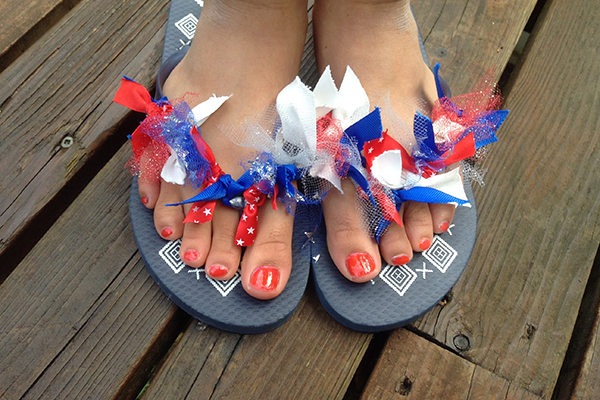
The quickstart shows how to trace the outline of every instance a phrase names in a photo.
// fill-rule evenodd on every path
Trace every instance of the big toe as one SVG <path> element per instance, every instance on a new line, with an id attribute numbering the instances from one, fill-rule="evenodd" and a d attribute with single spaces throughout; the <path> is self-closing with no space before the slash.
<path id="1" fill-rule="evenodd" d="M 293 217 L 286 212 L 282 204 L 278 202 L 278 209 L 274 210 L 268 203 L 259 208 L 258 227 L 254 243 L 246 249 L 242 262 L 242 282 L 247 293 L 256 298 L 266 300 L 278 296 L 284 289 L 290 276 L 292 265 L 292 251 Z"/>
<path id="2" fill-rule="evenodd" d="M 379 250 L 376 241 L 372 238 L 367 236 L 361 229 L 355 205 L 355 189 L 353 183 L 346 178 L 342 183 L 343 194 L 335 189 L 331 189 L 323 201 L 323 210 L 327 231 L 327 242 L 330 256 L 341 273 L 349 280 L 357 283 L 369 281 L 377 276 L 381 268 L 381 262 Z"/>

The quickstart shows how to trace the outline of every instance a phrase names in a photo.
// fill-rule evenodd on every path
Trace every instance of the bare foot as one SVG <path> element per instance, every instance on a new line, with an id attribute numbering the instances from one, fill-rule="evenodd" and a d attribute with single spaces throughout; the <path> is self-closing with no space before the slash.
<path id="1" fill-rule="evenodd" d="M 305 1 L 287 0 L 277 2 L 263 1 L 220 0 L 206 1 L 196 31 L 196 36 L 189 51 L 164 84 L 164 94 L 172 100 L 188 92 L 200 94 L 197 104 L 215 94 L 219 96 L 234 95 L 202 125 L 202 136 L 212 149 L 221 168 L 236 180 L 244 173 L 241 162 L 250 160 L 253 151 L 233 145 L 220 127 L 241 124 L 246 117 L 259 113 L 275 102 L 277 94 L 298 75 L 306 32 L 307 16 Z M 239 211 L 217 203 L 212 222 L 202 224 L 182 223 L 191 205 L 166 207 L 165 204 L 182 202 L 199 192 L 188 186 L 174 185 L 161 180 L 159 184 L 140 183 L 140 195 L 147 208 L 154 209 L 154 221 L 157 232 L 167 240 L 182 238 L 180 254 L 182 260 L 191 267 L 205 266 L 208 275 L 216 279 L 229 279 L 235 274 L 241 261 L 243 286 L 250 295 L 262 299 L 273 298 L 282 292 L 291 272 L 291 242 L 294 219 L 283 208 L 260 207 L 258 232 L 254 244 L 246 249 L 242 260 L 242 248 L 235 245 L 235 236 L 240 217 Z"/>
<path id="2" fill-rule="evenodd" d="M 335 81 L 339 84 L 348 65 L 353 69 L 370 97 L 383 92 L 390 93 L 391 105 L 411 129 L 415 110 L 401 99 L 406 98 L 421 99 L 424 110 L 429 113 L 437 96 L 433 74 L 423 60 L 420 49 L 417 26 L 412 14 L 408 0 L 385 2 L 377 1 L 321 0 L 315 2 L 314 18 L 315 43 L 318 68 L 321 72 L 329 64 Z M 446 231 L 454 216 L 454 205 L 405 202 L 400 211 L 405 227 L 393 223 L 377 244 L 375 240 L 362 234 L 356 214 L 354 185 L 348 180 L 343 180 L 344 194 L 332 189 L 324 199 L 323 206 L 328 235 L 327 240 L 331 256 L 341 273 L 347 278 L 356 282 L 365 282 L 375 277 L 381 269 L 381 254 L 387 263 L 399 265 L 407 263 L 412 257 L 414 251 L 419 252 L 429 248 L 434 234 Z"/>

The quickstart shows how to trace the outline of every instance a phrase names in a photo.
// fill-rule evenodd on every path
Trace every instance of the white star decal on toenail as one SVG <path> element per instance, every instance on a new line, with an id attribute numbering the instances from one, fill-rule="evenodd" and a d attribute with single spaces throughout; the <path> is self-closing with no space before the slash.
<path id="1" fill-rule="evenodd" d="M 206 216 L 211 215 L 211 210 L 209 208 L 205 208 L 203 212 Z"/>
<path id="2" fill-rule="evenodd" d="M 254 232 L 254 228 L 252 227 L 248 228 L 247 227 L 248 234 L 253 234 Z"/>
<path id="3" fill-rule="evenodd" d="M 243 246 L 244 242 L 242 239 L 237 239 L 236 245 L 237 244 L 239 246 Z"/>

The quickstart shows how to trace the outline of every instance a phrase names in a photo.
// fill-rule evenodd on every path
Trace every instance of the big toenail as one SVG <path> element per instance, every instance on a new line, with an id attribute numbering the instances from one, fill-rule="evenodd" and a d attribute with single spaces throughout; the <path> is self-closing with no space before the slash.
<path id="1" fill-rule="evenodd" d="M 426 250 L 430 247 L 431 243 L 432 242 L 428 239 L 425 238 L 420 240 L 418 245 L 421 250 Z"/>
<path id="2" fill-rule="evenodd" d="M 346 258 L 346 266 L 350 274 L 354 277 L 361 277 L 370 273 L 375 269 L 375 263 L 373 259 L 369 254 L 365 253 L 354 253 Z"/>
<path id="3" fill-rule="evenodd" d="M 409 256 L 405 254 L 401 254 L 403 255 L 399 255 L 392 258 L 392 263 L 395 265 L 403 265 L 407 264 L 410 260 Z"/>
<path id="4" fill-rule="evenodd" d="M 223 277 L 227 275 L 228 271 L 228 270 L 225 266 L 219 265 L 214 265 L 210 267 L 209 271 L 209 275 L 215 277 Z"/>
<path id="5" fill-rule="evenodd" d="M 172 229 L 167 227 L 168 228 L 164 228 L 161 232 L 161 235 L 165 238 L 173 234 L 173 230 Z"/>
<path id="6" fill-rule="evenodd" d="M 264 266 L 256 269 L 253 273 L 250 280 L 250 284 L 256 289 L 266 291 L 270 291 L 276 289 L 279 279 L 280 274 L 278 269 L 274 267 L 268 266 Z"/>
<path id="7" fill-rule="evenodd" d="M 189 262 L 197 260 L 199 256 L 198 252 L 194 250 L 187 250 L 184 254 L 184 260 Z"/>
<path id="8" fill-rule="evenodd" d="M 146 205 L 149 201 L 148 197 L 146 196 L 142 196 L 141 199 L 142 204 Z"/>
<path id="9" fill-rule="evenodd" d="M 442 221 L 444 222 L 440 223 L 439 228 L 442 232 L 446 232 L 448 230 L 449 226 L 449 222 L 445 221 Z"/>

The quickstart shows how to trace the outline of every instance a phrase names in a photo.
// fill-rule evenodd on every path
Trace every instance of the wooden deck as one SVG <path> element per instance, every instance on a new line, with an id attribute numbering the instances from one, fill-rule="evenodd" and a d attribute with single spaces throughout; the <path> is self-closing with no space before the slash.
<path id="1" fill-rule="evenodd" d="M 131 153 L 125 136 L 134 129 L 137 117 L 111 101 L 123 73 L 151 88 L 159 66 L 169 1 L 5 0 L 0 3 L 0 361 L 0 399 L 66 398 L 71 399 L 129 398 L 160 399 L 600 399 L 600 321 L 600 261 L 595 260 L 600 240 L 600 2 L 584 0 L 421 0 L 412 4 L 432 62 L 440 61 L 454 94 L 467 91 L 493 65 L 499 80 L 504 70 L 506 107 L 512 110 L 487 161 L 486 187 L 475 189 L 480 214 L 477 243 L 466 271 L 445 301 L 409 327 L 375 335 L 352 332 L 331 320 L 310 288 L 293 317 L 282 327 L 265 335 L 243 336 L 217 331 L 194 321 L 170 302 L 148 275 L 135 245 L 127 211 L 131 177 L 123 168 Z M 317 77 L 310 28 L 301 72 L 305 82 L 314 87 Z M 530 34 L 525 48 L 514 51 L 524 29 Z"/>

